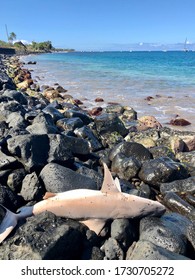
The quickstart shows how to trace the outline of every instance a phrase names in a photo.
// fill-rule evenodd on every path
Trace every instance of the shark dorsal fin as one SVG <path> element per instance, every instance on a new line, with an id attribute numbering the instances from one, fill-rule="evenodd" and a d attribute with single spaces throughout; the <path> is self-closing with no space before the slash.
<path id="1" fill-rule="evenodd" d="M 121 192 L 121 188 L 119 179 L 118 178 L 117 176 L 114 181 L 117 188 L 119 192 Z"/>
<path id="2" fill-rule="evenodd" d="M 111 173 L 108 168 L 106 164 L 104 163 L 103 162 L 104 172 L 104 178 L 101 190 L 101 192 L 106 193 L 114 193 L 121 192 L 121 190 L 119 180 L 114 181 L 114 180 Z"/>

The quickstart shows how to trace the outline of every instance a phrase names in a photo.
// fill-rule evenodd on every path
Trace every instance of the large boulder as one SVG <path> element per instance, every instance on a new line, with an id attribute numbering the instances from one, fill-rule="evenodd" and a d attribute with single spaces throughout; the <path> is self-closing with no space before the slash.
<path id="1" fill-rule="evenodd" d="M 99 134 L 104 134 L 108 133 L 117 132 L 122 136 L 126 136 L 128 134 L 128 130 L 125 127 L 123 123 L 116 114 L 112 113 L 106 114 L 108 113 L 104 113 L 99 116 L 97 116 L 94 120 L 96 128 Z"/>
<path id="2" fill-rule="evenodd" d="M 127 253 L 126 260 L 188 260 L 190 259 L 186 257 L 177 253 L 172 252 L 166 249 L 156 245 L 149 241 L 145 240 L 140 240 L 132 245 L 129 249 Z"/>
<path id="3" fill-rule="evenodd" d="M 181 163 L 176 162 L 171 159 L 168 157 L 161 157 L 159 158 L 147 161 L 144 162 L 138 175 L 141 180 L 150 185 L 154 186 L 158 186 L 162 183 L 171 182 L 171 181 L 184 179 L 188 177 L 188 172 Z"/>
<path id="4" fill-rule="evenodd" d="M 20 225 L 15 234 L 7 239 L 0 248 L 0 259 L 3 260 L 61 260 L 79 259 L 82 251 L 83 237 L 79 227 L 75 228 L 70 225 L 63 218 L 57 217 L 53 214 L 49 212 L 44 212 L 42 214 L 28 218 L 25 224 Z"/>
<path id="5" fill-rule="evenodd" d="M 9 152 L 15 157 L 24 165 L 25 169 L 30 170 L 43 167 L 47 162 L 48 155 L 49 149 L 49 139 L 47 135 L 18 135 L 7 140 L 7 144 Z"/>
<path id="6" fill-rule="evenodd" d="M 152 155 L 148 149 L 146 148 L 141 144 L 133 142 L 121 142 L 112 149 L 109 156 L 110 160 L 112 161 L 117 154 L 120 153 L 124 154 L 127 157 L 132 157 L 141 162 L 152 159 Z"/>
<path id="7" fill-rule="evenodd" d="M 46 189 L 49 192 L 57 193 L 59 192 L 63 192 L 75 189 L 90 189 L 97 190 L 97 186 L 96 182 L 92 179 L 86 176 L 80 174 L 70 169 L 55 163 L 48 163 L 42 170 L 40 174 L 41 179 L 42 179 Z"/>
<path id="8" fill-rule="evenodd" d="M 162 194 L 165 194 L 169 192 L 184 193 L 194 194 L 195 190 L 195 176 L 180 180 L 176 180 L 172 182 L 164 183 L 160 184 L 160 190 Z"/>
<path id="9" fill-rule="evenodd" d="M 140 235 L 139 240 L 145 240 L 149 241 L 158 246 L 165 248 L 165 249 L 182 255 L 186 255 L 187 249 L 187 239 L 186 235 L 187 231 L 187 227 L 191 224 L 190 220 L 178 214 L 175 213 L 171 214 L 167 214 L 160 217 L 146 217 L 140 220 Z"/>

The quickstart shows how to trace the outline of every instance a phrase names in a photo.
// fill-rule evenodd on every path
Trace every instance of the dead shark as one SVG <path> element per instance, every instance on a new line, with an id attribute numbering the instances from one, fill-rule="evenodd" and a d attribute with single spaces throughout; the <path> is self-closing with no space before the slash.
<path id="1" fill-rule="evenodd" d="M 37 203 L 33 206 L 26 206 L 21 208 L 18 213 L 15 214 L 1 205 L 2 210 L 5 214 L 0 227 L 0 244 L 6 238 L 17 224 L 19 219 L 24 219 L 31 216 L 40 214 L 45 211 L 49 211 L 58 216 L 68 218 L 75 219 L 83 223 L 98 234 L 100 233 L 107 220 L 121 218 L 135 218 L 150 215 L 155 216 L 159 216 L 163 214 L 166 208 L 159 202 L 121 192 L 120 184 L 118 178 L 114 180 L 106 164 L 103 164 L 104 170 L 104 178 L 101 190 L 99 191 L 84 189 L 77 189 L 60 193 L 46 193 L 43 200 Z"/>

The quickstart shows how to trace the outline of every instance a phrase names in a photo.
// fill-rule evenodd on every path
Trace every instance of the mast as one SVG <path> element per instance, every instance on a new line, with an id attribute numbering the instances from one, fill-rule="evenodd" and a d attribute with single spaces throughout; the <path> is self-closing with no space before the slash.
<path id="1" fill-rule="evenodd" d="M 184 44 L 184 51 L 187 52 L 188 52 L 187 45 L 187 37 Z"/>

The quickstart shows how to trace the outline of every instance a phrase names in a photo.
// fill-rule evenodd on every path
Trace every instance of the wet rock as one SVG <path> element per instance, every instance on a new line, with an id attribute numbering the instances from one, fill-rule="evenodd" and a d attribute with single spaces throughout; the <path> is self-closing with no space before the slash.
<path id="1" fill-rule="evenodd" d="M 0 170 L 12 168 L 13 168 L 15 165 L 16 167 L 17 161 L 14 157 L 10 156 L 7 155 L 0 150 Z"/>
<path id="2" fill-rule="evenodd" d="M 117 132 L 115 131 L 113 132 L 105 133 L 101 135 L 100 136 L 101 142 L 104 147 L 108 147 L 111 148 L 116 145 L 122 142 L 123 141 L 123 137 Z"/>
<path id="3" fill-rule="evenodd" d="M 18 91 L 14 90 L 5 90 L 2 95 L 2 96 L 6 96 L 11 98 L 15 100 L 22 105 L 27 105 L 27 97 L 25 96 L 26 95 Z"/>
<path id="4" fill-rule="evenodd" d="M 66 131 L 73 131 L 74 129 L 82 127 L 84 124 L 82 120 L 80 118 L 76 117 L 74 118 L 64 118 L 57 121 L 56 125 L 60 128 Z"/>
<path id="5" fill-rule="evenodd" d="M 24 199 L 24 200 L 28 202 L 29 201 L 37 201 L 41 199 L 44 193 L 44 191 L 35 172 L 34 172 L 30 174 L 27 174 L 23 180 L 21 189 L 20 194 Z"/>
<path id="6" fill-rule="evenodd" d="M 73 136 L 59 135 L 53 135 L 55 136 L 49 135 L 49 138 L 52 139 L 57 139 L 58 142 L 62 142 L 62 148 L 62 149 L 66 149 L 72 152 L 73 155 L 89 155 L 90 153 L 90 147 L 88 141 L 84 139 L 78 138 Z M 64 144 L 65 146 L 64 148 L 63 146 Z"/>
<path id="7" fill-rule="evenodd" d="M 30 124 L 27 128 L 26 126 L 26 129 L 30 134 L 35 135 L 50 134 L 54 134 L 59 133 L 58 129 L 55 126 L 47 125 L 43 123 L 35 123 L 31 125 Z"/>
<path id="8" fill-rule="evenodd" d="M 107 239 L 101 249 L 105 254 L 105 258 L 103 259 L 110 260 L 123 260 L 124 258 L 124 253 L 119 244 L 114 238 L 109 238 L 108 241 Z"/>
<path id="9" fill-rule="evenodd" d="M 194 222 L 190 224 L 187 229 L 187 235 L 188 239 L 191 243 L 195 251 L 195 222 Z"/>
<path id="10" fill-rule="evenodd" d="M 42 110 L 42 111 L 47 114 L 51 115 L 54 123 L 55 123 L 60 119 L 64 118 L 64 115 L 58 111 L 59 110 L 55 108 L 50 105 L 49 105 Z"/>
<path id="11" fill-rule="evenodd" d="M 48 88 L 44 90 L 42 94 L 44 94 L 42 95 L 48 99 L 48 100 L 60 97 L 60 95 L 58 91 L 59 90 L 56 90 L 52 88 Z"/>
<path id="12" fill-rule="evenodd" d="M 184 196 L 184 200 L 185 200 L 189 203 L 194 207 L 195 207 L 195 196 L 189 194 L 185 194 Z"/>
<path id="13" fill-rule="evenodd" d="M 37 114 L 33 120 L 32 124 L 33 122 L 33 124 L 38 123 L 43 123 L 47 125 L 53 126 L 54 124 L 54 123 L 53 119 L 51 115 L 43 112 L 41 112 Z"/>
<path id="14" fill-rule="evenodd" d="M 14 192 L 19 193 L 21 189 L 22 183 L 23 180 L 26 174 L 26 173 L 25 169 L 21 168 L 20 169 L 16 169 L 12 171 L 9 175 L 7 180 L 7 184 Z"/>
<path id="15" fill-rule="evenodd" d="M 128 157 L 133 157 L 137 160 L 141 162 L 143 162 L 152 158 L 152 154 L 150 153 L 148 149 L 147 149 L 142 145 L 138 143 L 130 142 L 121 142 L 121 143 L 115 146 L 111 151 L 110 155 L 109 156 L 109 160 L 110 158 L 111 162 L 118 153 L 122 153 Z"/>
<path id="16" fill-rule="evenodd" d="M 165 205 L 172 211 L 177 212 L 187 217 L 192 220 L 195 220 L 195 208 L 186 201 L 181 198 L 180 196 L 173 192 L 168 192 L 164 197 L 164 199 L 163 200 Z"/>
<path id="17" fill-rule="evenodd" d="M 4 72 L 0 71 L 0 90 L 11 89 L 15 90 L 16 87 L 15 86 L 10 77 Z"/>
<path id="18" fill-rule="evenodd" d="M 99 134 L 103 134 L 108 133 L 117 132 L 122 136 L 126 136 L 128 132 L 124 125 L 117 115 L 117 114 L 112 113 L 108 114 L 109 113 L 105 113 L 98 116 L 94 119 L 94 120 L 96 127 L 97 130 Z"/>
<path id="19" fill-rule="evenodd" d="M 96 171 L 92 169 L 85 166 L 79 166 L 77 170 L 75 171 L 78 173 L 87 177 L 91 178 L 97 185 L 98 190 L 100 190 L 102 186 L 103 180 L 103 176 L 101 175 Z"/>
<path id="20" fill-rule="evenodd" d="M 150 128 L 154 128 L 158 129 L 162 127 L 162 126 L 157 120 L 154 116 L 144 116 L 138 119 L 139 122 L 137 128 L 139 130 L 146 130 Z"/>
<path id="21" fill-rule="evenodd" d="M 162 183 L 160 186 L 160 192 L 163 194 L 165 194 L 169 192 L 184 193 L 194 194 L 195 190 L 195 175 L 194 177 L 190 177 L 186 179 L 180 180 L 176 180 L 172 182 L 168 183 Z"/>
<path id="22" fill-rule="evenodd" d="M 156 146 L 158 147 L 153 147 L 148 150 L 151 152 L 151 153 L 153 157 L 153 159 L 155 159 L 161 157 L 168 157 L 175 161 L 176 161 L 175 155 L 174 154 L 168 147 L 164 146 Z"/>
<path id="23" fill-rule="evenodd" d="M 99 116 L 102 112 L 103 111 L 102 107 L 96 107 L 94 108 L 89 111 L 89 115 L 94 116 Z"/>
<path id="24" fill-rule="evenodd" d="M 138 175 L 140 179 L 146 183 L 154 186 L 158 186 L 162 183 L 171 182 L 171 181 L 184 179 L 188 177 L 188 173 L 186 169 L 179 163 L 174 161 L 167 157 L 162 157 L 155 159 L 144 162 Z"/>
<path id="25" fill-rule="evenodd" d="M 77 105 L 83 105 L 83 102 L 82 101 L 78 99 L 74 99 L 74 103 Z"/>
<path id="26" fill-rule="evenodd" d="M 126 106 L 124 106 L 124 112 L 122 114 L 121 119 L 125 121 L 128 121 L 137 120 L 137 113 L 133 108 Z"/>
<path id="27" fill-rule="evenodd" d="M 187 152 L 194 151 L 195 149 L 195 135 L 184 135 L 183 134 L 182 139 L 185 144 L 184 151 Z"/>
<path id="28" fill-rule="evenodd" d="M 186 230 L 186 225 L 184 226 L 182 222 L 179 225 L 178 218 L 174 220 L 174 216 L 171 217 L 167 215 L 166 217 L 162 216 L 161 218 L 155 217 L 146 217 L 141 219 L 140 224 L 140 235 L 139 239 L 142 240 L 146 240 L 151 242 L 157 246 L 163 247 L 163 248 L 172 252 L 184 255 L 186 255 L 187 247 L 187 239 L 185 235 L 184 234 L 184 230 Z M 182 220 L 182 216 L 180 216 L 181 218 Z M 185 229 L 182 228 L 185 227 Z"/>
<path id="29" fill-rule="evenodd" d="M 11 112 L 7 118 L 6 123 L 7 123 L 9 128 L 20 128 L 18 129 L 22 128 L 26 128 L 27 124 L 27 123 L 24 118 L 24 117 L 21 112 L 13 112 L 12 114 Z"/>
<path id="30" fill-rule="evenodd" d="M 177 153 L 176 156 L 177 159 L 184 164 L 187 164 L 187 166 L 192 166 L 190 167 L 195 168 L 195 151 L 193 151 L 189 152 Z"/>
<path id="31" fill-rule="evenodd" d="M 67 90 L 61 86 L 59 84 L 56 88 L 56 89 L 59 93 L 63 93 L 67 92 Z"/>
<path id="32" fill-rule="evenodd" d="M 116 219 L 112 222 L 111 227 L 111 237 L 119 242 L 119 244 L 123 247 L 121 248 L 126 252 L 129 247 L 137 238 L 138 232 L 134 225 L 127 219 Z"/>
<path id="33" fill-rule="evenodd" d="M 134 131 L 130 131 L 130 132 L 125 138 L 126 141 L 129 142 L 134 142 L 139 143 L 143 140 L 141 139 L 149 139 L 149 140 L 154 142 L 155 143 L 156 143 L 160 136 L 159 133 L 159 131 L 155 129 L 150 129 L 142 131 L 137 131 L 137 129 Z"/>
<path id="34" fill-rule="evenodd" d="M 30 86 L 31 85 L 33 84 L 33 80 L 31 79 L 27 79 L 21 82 L 16 84 L 17 88 L 20 90 L 27 90 Z"/>
<path id="35" fill-rule="evenodd" d="M 98 150 L 102 148 L 102 146 L 100 142 L 91 129 L 87 126 L 84 126 L 80 128 L 76 128 L 74 131 L 75 134 L 79 137 L 85 139 L 90 143 L 90 147 L 93 152 Z"/>
<path id="36" fill-rule="evenodd" d="M 150 186 L 142 182 L 141 181 L 141 185 L 140 183 L 138 190 L 141 192 L 140 196 L 146 198 L 148 198 L 148 200 L 151 196 L 151 192 L 152 194 Z"/>
<path id="37" fill-rule="evenodd" d="M 191 124 L 189 121 L 181 118 L 175 118 L 177 119 L 172 119 L 169 124 L 175 126 L 187 126 Z"/>
<path id="38" fill-rule="evenodd" d="M 67 118 L 80 118 L 85 125 L 87 125 L 93 120 L 88 116 L 89 115 L 85 113 L 80 111 L 72 110 L 68 110 L 64 112 L 64 116 Z"/>
<path id="39" fill-rule="evenodd" d="M 0 101 L 0 113 L 1 111 L 0 121 L 6 121 L 9 115 L 14 112 L 20 112 L 22 116 L 24 116 L 26 112 L 26 111 L 23 106 L 19 104 L 19 103 L 15 101 L 1 102 L 1 99 Z"/>
<path id="40" fill-rule="evenodd" d="M 42 112 L 35 116 L 35 117 L 32 122 L 32 125 L 29 125 L 26 129 L 29 133 L 34 134 L 51 134 L 60 133 L 54 124 L 53 120 L 51 115 L 50 115 Z"/>
<path id="41" fill-rule="evenodd" d="M 111 170 L 116 173 L 119 177 L 120 179 L 124 179 L 129 180 L 136 176 L 141 167 L 141 163 L 136 159 L 133 157 L 127 157 L 123 154 L 122 153 L 118 153 L 113 159 L 111 167 Z"/>
<path id="42" fill-rule="evenodd" d="M 8 170 L 0 170 L 0 181 L 2 185 L 7 185 L 7 183 L 8 177 L 12 170 L 10 169 L 6 169 Z"/>
<path id="43" fill-rule="evenodd" d="M 99 97 L 98 96 L 95 100 L 95 102 L 104 102 L 104 99 Z"/>
<path id="44" fill-rule="evenodd" d="M 0 185 L 0 204 L 4 205 L 7 208 L 12 211 L 16 211 L 21 205 L 22 200 L 21 199 L 21 198 L 12 191 L 9 187 Z"/>
<path id="45" fill-rule="evenodd" d="M 36 64 L 36 61 L 30 61 L 28 62 L 26 63 L 28 64 L 32 64 L 30 65 L 34 64 L 32 65 Z"/>
<path id="46" fill-rule="evenodd" d="M 7 140 L 8 148 L 9 152 L 21 162 L 24 166 L 26 170 L 29 170 L 39 168 L 44 166 L 47 162 L 49 147 L 49 140 L 47 135 L 18 135 Z"/>
<path id="47" fill-rule="evenodd" d="M 83 237 L 80 231 L 70 226 L 64 219 L 57 217 L 51 213 L 45 211 L 44 213 L 28 218 L 25 224 L 21 225 L 17 230 L 14 236 L 9 238 L 4 243 L 0 248 L 0 259 L 6 260 L 46 260 L 51 259 L 59 260 L 66 259 L 68 260 L 73 259 L 77 259 L 80 257 L 82 249 Z"/>
<path id="48" fill-rule="evenodd" d="M 107 113 L 115 113 L 120 115 L 124 113 L 124 106 L 123 106 L 119 104 L 110 104 L 103 110 Z"/>
<path id="49" fill-rule="evenodd" d="M 73 151 L 74 141 L 72 145 L 71 142 L 71 138 L 61 135 L 54 134 L 50 134 L 49 136 L 48 134 L 49 144 L 49 148 L 47 162 L 51 162 L 62 163 L 66 162 L 72 159 L 72 151 L 71 153 L 72 149 Z"/>
<path id="50" fill-rule="evenodd" d="M 67 191 L 69 190 L 85 188 L 88 189 L 92 189 L 97 190 L 97 185 L 94 180 L 86 176 L 78 174 L 78 173 L 70 169 L 55 163 L 48 163 L 42 170 L 40 174 L 41 178 L 42 179 L 46 189 L 49 192 L 54 192 L 54 193 Z"/>
<path id="51" fill-rule="evenodd" d="M 182 255 L 172 252 L 154 244 L 152 242 L 144 240 L 140 240 L 132 245 L 129 249 L 127 253 L 126 260 L 189 260 L 188 258 Z"/>
<path id="52" fill-rule="evenodd" d="M 193 151 L 195 146 L 194 147 L 195 139 L 195 132 L 185 131 L 180 131 L 171 129 L 167 127 L 166 127 L 159 129 L 160 140 L 161 138 L 161 143 L 163 143 L 168 146 L 170 146 L 170 139 L 175 136 L 181 139 L 182 139 L 185 144 L 184 148 L 184 152 L 191 151 Z"/>
<path id="53" fill-rule="evenodd" d="M 183 151 L 185 146 L 185 144 L 183 140 L 177 136 L 174 136 L 170 137 L 170 144 L 171 150 L 172 150 L 174 154 L 176 154 Z"/>
<path id="54" fill-rule="evenodd" d="M 154 139 L 147 138 L 143 138 L 138 141 L 136 142 L 142 144 L 145 148 L 149 148 L 157 146 L 156 145 L 155 141 L 152 140 Z"/>

